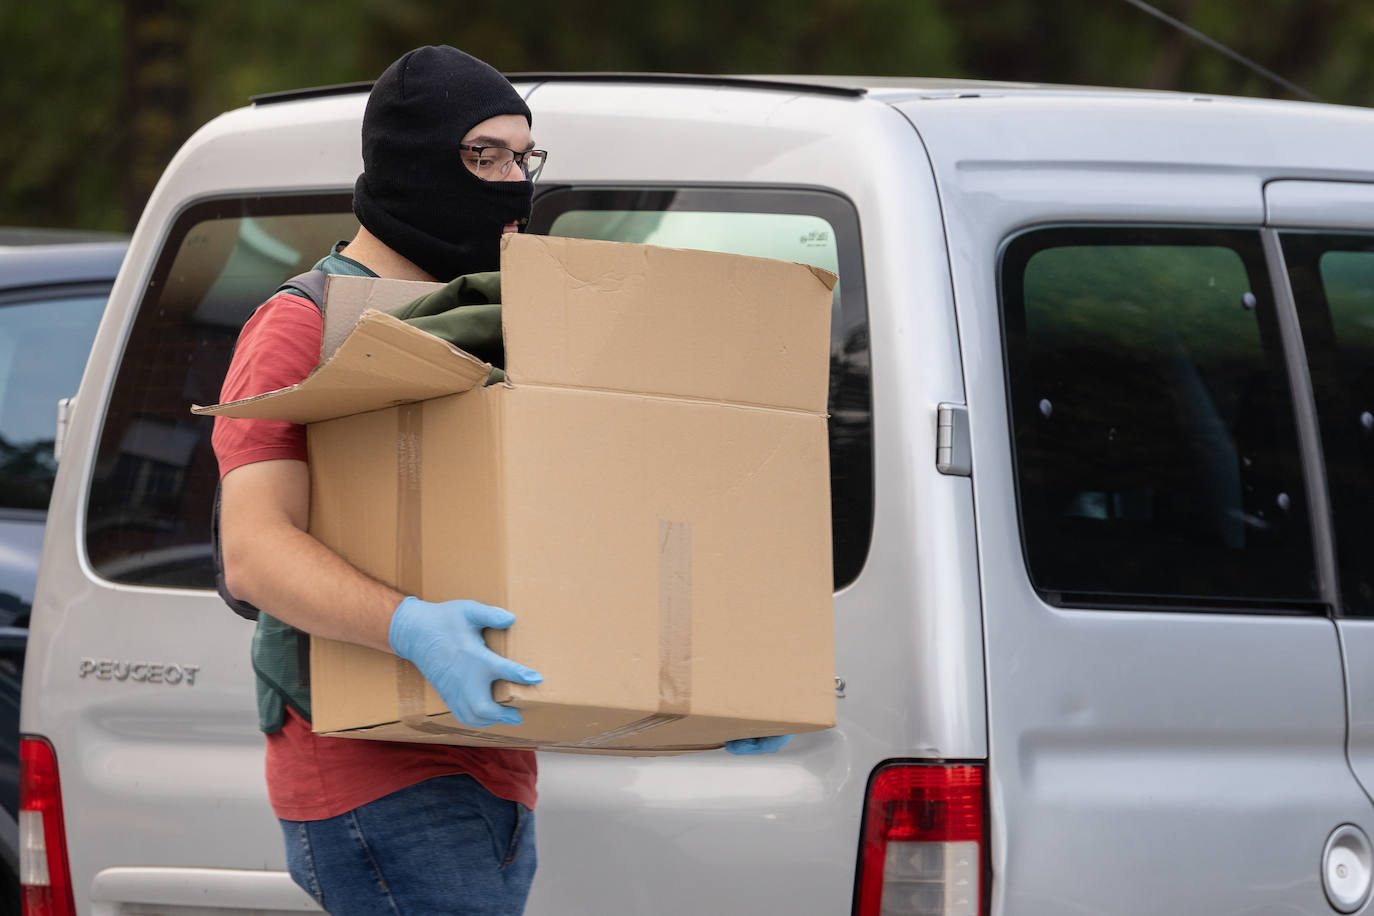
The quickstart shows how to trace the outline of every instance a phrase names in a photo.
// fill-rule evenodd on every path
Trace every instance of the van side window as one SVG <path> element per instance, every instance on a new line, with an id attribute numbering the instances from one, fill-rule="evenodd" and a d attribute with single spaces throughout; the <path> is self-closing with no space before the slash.
<path id="1" fill-rule="evenodd" d="M 856 579 L 868 554 L 873 516 L 872 452 L 868 328 L 857 217 L 852 205 L 840 196 L 817 191 L 688 189 L 559 189 L 537 196 L 530 231 L 543 234 L 700 249 L 802 262 L 834 272 L 839 276 L 832 307 L 831 380 L 829 408 L 833 560 L 834 583 L 837 590 Z"/>
<path id="2" fill-rule="evenodd" d="M 1355 616 L 1374 617 L 1374 235 L 1340 235 L 1296 232 L 1281 234 L 1283 251 L 1295 297 L 1316 400 L 1328 488 L 1332 506 L 1342 613 Z"/>
<path id="3" fill-rule="evenodd" d="M 1321 613 L 1294 413 L 1259 233 L 1236 230 L 1085 227 L 1034 230 L 1010 241 L 1001 262 L 1002 306 L 1016 475 L 1023 542 L 1031 581 L 1046 601 L 1061 606 Z"/>
<path id="4" fill-rule="evenodd" d="M 218 474 L 210 443 L 212 420 L 190 415 L 191 404 L 215 404 L 238 333 L 248 316 L 283 280 L 313 266 L 336 242 L 357 232 L 349 194 L 307 197 L 269 197 L 213 201 L 192 206 L 176 220 L 145 288 L 107 408 L 88 496 L 85 536 L 88 559 L 96 573 L 119 583 L 211 589 L 215 587 L 209 547 L 209 520 Z"/>

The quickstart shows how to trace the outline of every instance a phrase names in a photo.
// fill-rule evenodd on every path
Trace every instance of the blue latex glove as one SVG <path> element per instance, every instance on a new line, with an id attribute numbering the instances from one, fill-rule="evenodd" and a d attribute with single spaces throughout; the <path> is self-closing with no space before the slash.
<path id="1" fill-rule="evenodd" d="M 770 753 L 776 752 L 793 739 L 791 735 L 739 739 L 727 741 L 724 746 L 729 753 L 740 755 L 750 755 Z"/>
<path id="2" fill-rule="evenodd" d="M 497 724 L 518 725 L 523 721 L 519 710 L 497 704 L 493 698 L 491 688 L 493 680 L 503 680 L 528 685 L 542 682 L 542 674 L 492 652 L 483 641 L 482 632 L 484 628 L 507 629 L 514 623 L 514 615 L 505 610 L 468 600 L 432 603 L 408 596 L 398 606 L 390 622 L 389 641 L 396 654 L 414 663 L 459 721 L 469 727 L 486 727 Z"/>

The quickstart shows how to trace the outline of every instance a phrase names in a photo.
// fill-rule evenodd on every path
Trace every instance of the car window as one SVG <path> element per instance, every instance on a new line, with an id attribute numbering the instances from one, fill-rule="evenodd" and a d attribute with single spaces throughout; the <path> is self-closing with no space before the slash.
<path id="1" fill-rule="evenodd" d="M 189 209 L 176 223 L 144 293 L 106 413 L 88 501 L 85 542 L 92 568 L 114 581 L 178 587 L 214 587 L 208 540 L 210 509 L 218 476 L 210 444 L 211 420 L 190 415 L 190 405 L 215 403 L 239 328 L 251 312 L 283 279 L 310 267 L 336 241 L 357 231 L 347 194 L 322 197 L 212 201 Z M 557 233 L 739 251 L 804 261 L 839 271 L 846 295 L 836 297 L 830 410 L 837 584 L 853 580 L 866 557 L 872 516 L 872 487 L 867 330 L 855 216 L 847 202 L 822 194 L 771 196 L 756 200 L 734 197 L 724 205 L 702 192 L 679 195 L 579 195 L 565 191 L 557 208 L 541 196 L 531 230 L 547 232 L 554 217 L 567 214 Z M 684 222 L 628 218 L 645 206 L 703 211 Z M 732 214 L 725 225 L 708 210 Z M 605 219 L 590 214 L 621 210 Z M 732 213 L 734 205 L 757 213 Z"/>
<path id="2" fill-rule="evenodd" d="M 1374 236 L 1287 232 L 1280 237 L 1298 309 L 1320 423 L 1322 447 L 1334 526 L 1342 612 L 1349 615 L 1374 616 L 1374 529 L 1369 520 L 1374 517 Z"/>
<path id="3" fill-rule="evenodd" d="M 834 587 L 840 588 L 856 579 L 867 557 L 873 516 L 872 447 L 867 313 L 856 214 L 845 199 L 823 192 L 736 190 L 694 188 L 678 190 L 560 189 L 538 197 L 531 231 L 555 235 L 698 249 L 781 259 L 810 264 L 839 274 L 832 305 L 831 377 L 829 407 L 833 563 Z"/>
<path id="4" fill-rule="evenodd" d="M 1060 605 L 1226 610 L 1320 611 L 1308 511 L 1283 351 L 1258 233 L 1199 229 L 1140 229 L 1083 227 L 1031 231 L 1009 242 L 1002 263 L 1002 307 L 1022 538 L 1031 579 L 1045 600 Z"/>
<path id="5" fill-rule="evenodd" d="M 46 511 L 56 468 L 53 452 L 58 400 L 75 394 L 107 299 L 107 289 L 100 292 L 51 292 L 0 305 L 0 509 Z"/>
<path id="6" fill-rule="evenodd" d="M 143 293 L 107 407 L 87 502 L 85 541 L 90 564 L 102 577 L 121 582 L 177 587 L 211 588 L 215 584 L 209 545 L 210 515 L 219 474 L 210 443 L 212 420 L 189 414 L 192 404 L 215 404 L 238 332 L 250 313 L 286 279 L 313 266 L 337 240 L 351 237 L 357 229 L 348 194 L 216 200 L 191 207 L 176 220 Z"/>

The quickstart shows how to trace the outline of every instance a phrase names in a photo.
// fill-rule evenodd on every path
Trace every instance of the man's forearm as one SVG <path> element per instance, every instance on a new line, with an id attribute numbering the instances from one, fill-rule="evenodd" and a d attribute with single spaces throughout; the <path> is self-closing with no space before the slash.
<path id="1" fill-rule="evenodd" d="M 265 533 L 235 557 L 239 568 L 232 581 L 243 583 L 243 592 L 234 592 L 283 622 L 314 635 L 351 642 L 391 652 L 388 634 L 392 614 L 404 595 L 362 573 L 306 531 L 288 527 Z"/>
<path id="2" fill-rule="evenodd" d="M 309 507 L 309 475 L 306 463 L 292 460 L 273 460 L 239 467 L 229 472 L 222 481 L 221 532 L 225 577 L 229 592 L 288 624 L 308 633 L 390 651 L 389 630 L 392 614 L 404 595 L 364 574 L 308 533 Z"/>

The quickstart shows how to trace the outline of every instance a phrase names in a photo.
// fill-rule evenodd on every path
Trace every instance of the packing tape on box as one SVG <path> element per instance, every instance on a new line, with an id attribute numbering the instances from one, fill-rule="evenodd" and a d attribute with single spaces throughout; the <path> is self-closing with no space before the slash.
<path id="1" fill-rule="evenodd" d="M 396 678 L 398 694 L 398 719 L 408 729 L 427 735 L 459 735 L 491 743 L 495 746 L 520 747 L 558 746 L 577 748 L 591 748 L 607 746 L 613 742 L 645 732 L 664 724 L 682 719 L 683 715 L 665 714 L 650 715 L 610 730 L 573 742 L 540 742 L 512 736 L 490 734 L 481 730 L 446 724 L 427 714 L 425 708 L 425 694 L 427 683 L 416 667 L 408 661 L 397 657 Z"/>
<path id="2" fill-rule="evenodd" d="M 423 595 L 423 567 L 421 551 L 414 547 L 421 542 L 422 528 L 421 485 L 422 479 L 423 409 L 421 404 L 413 403 L 400 406 L 397 411 L 397 529 L 395 563 L 396 586 L 406 594 Z"/>
<path id="3" fill-rule="evenodd" d="M 396 412 L 397 504 L 395 571 L 397 587 L 408 594 L 421 594 L 422 578 L 421 552 L 413 548 L 422 534 L 421 495 L 423 428 L 423 407 L 419 404 L 406 404 L 399 407 Z M 425 720 L 424 701 L 426 682 L 414 664 L 398 657 L 396 671 L 399 719 L 410 727 L 419 729 Z"/>
<path id="4" fill-rule="evenodd" d="M 425 721 L 413 729 L 418 733 L 447 736 L 457 734 L 480 740 L 482 744 L 498 749 L 521 749 L 590 754 L 605 753 L 613 756 L 627 753 L 660 756 L 718 749 L 724 745 L 720 742 L 705 744 L 657 744 L 641 745 L 625 744 L 610 746 L 603 743 L 591 743 L 597 738 L 587 739 L 577 742 L 538 742 L 517 737 L 484 734 L 475 730 L 443 725 L 432 721 Z M 368 737 L 367 733 L 375 730 L 376 726 L 366 726 L 329 733 L 338 736 Z M 390 734 L 383 740 L 402 740 Z M 629 736 L 620 730 L 616 730 L 619 737 Z"/>
<path id="5" fill-rule="evenodd" d="M 616 742 L 684 718 L 680 715 L 651 715 L 586 738 L 570 742 L 556 742 L 538 741 L 514 736 L 495 734 L 459 725 L 451 725 L 440 721 L 438 716 L 426 716 L 424 709 L 424 692 L 426 683 L 418 671 L 411 663 L 398 658 L 397 677 L 398 688 L 403 688 L 402 700 L 405 710 L 400 717 L 401 723 L 409 729 L 422 734 L 441 736 L 463 736 L 499 747 L 526 748 L 546 747 L 587 748 L 607 747 Z"/>
<path id="6" fill-rule="evenodd" d="M 689 523 L 659 519 L 659 526 L 659 673 L 659 715 L 679 717 L 689 714 L 691 697 L 692 611 L 691 589 L 692 551 L 692 529 Z"/>
<path id="7" fill-rule="evenodd" d="M 398 656 L 396 660 L 396 684 L 398 699 L 398 719 L 406 726 L 418 730 L 427 720 L 425 709 L 425 692 L 427 683 L 414 664 Z"/>
<path id="8" fill-rule="evenodd" d="M 685 716 L 679 715 L 656 715 L 645 717 L 617 728 L 573 742 L 561 742 L 551 745 L 555 747 L 588 748 L 604 747 L 625 738 L 640 734 L 668 723 L 681 720 Z"/>

